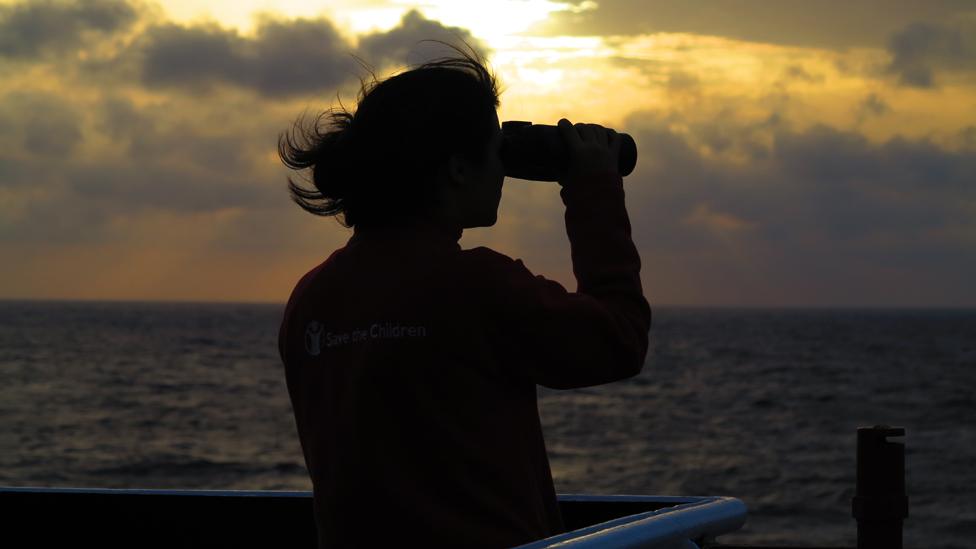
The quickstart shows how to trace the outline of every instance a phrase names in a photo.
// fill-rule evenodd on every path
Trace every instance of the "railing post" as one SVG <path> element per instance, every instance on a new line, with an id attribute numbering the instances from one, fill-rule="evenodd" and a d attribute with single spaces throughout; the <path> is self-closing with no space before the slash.
<path id="1" fill-rule="evenodd" d="M 857 549 L 903 549 L 902 537 L 903 521 L 908 515 L 908 500 L 905 487 L 905 446 L 903 442 L 888 442 L 887 437 L 905 435 L 905 428 L 877 425 L 873 427 L 862 427 L 857 429 L 857 467 L 856 494 L 852 500 L 852 513 L 857 522 Z"/>

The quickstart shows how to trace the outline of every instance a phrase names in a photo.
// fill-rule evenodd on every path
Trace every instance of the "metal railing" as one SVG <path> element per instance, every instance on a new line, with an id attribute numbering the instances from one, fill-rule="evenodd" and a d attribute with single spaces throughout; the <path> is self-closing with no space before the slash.
<path id="1" fill-rule="evenodd" d="M 737 530 L 745 524 L 747 510 L 745 504 L 736 498 L 712 496 L 706 497 L 683 498 L 691 501 L 656 510 L 623 517 L 572 531 L 520 546 L 516 549 L 568 548 L 577 549 L 592 549 L 606 547 L 638 547 L 650 549 L 671 549 L 698 548 L 696 541 L 711 540 L 720 535 Z M 664 500 L 675 500 L 666 496 L 657 496 Z"/>

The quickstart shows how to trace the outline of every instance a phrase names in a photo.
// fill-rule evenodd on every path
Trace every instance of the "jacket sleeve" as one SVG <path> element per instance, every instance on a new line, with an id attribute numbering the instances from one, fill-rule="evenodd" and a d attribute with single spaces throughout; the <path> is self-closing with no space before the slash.
<path id="1" fill-rule="evenodd" d="M 556 389 L 565 389 L 592 386 L 632 377 L 641 371 L 648 350 L 651 309 L 643 294 L 640 278 L 640 258 L 631 237 L 631 228 L 625 207 L 622 177 L 607 174 L 580 185 L 565 185 L 559 193 L 566 207 L 565 220 L 577 289 L 571 294 L 560 283 L 532 273 L 519 261 L 482 247 L 484 291 L 483 311 L 488 327 L 489 342 L 498 354 L 502 369 L 515 377 Z"/>
<path id="2" fill-rule="evenodd" d="M 288 347 L 289 323 L 291 317 L 295 309 L 303 297 L 306 289 L 313 278 L 323 267 L 328 260 L 305 274 L 298 282 L 292 292 L 284 308 L 278 334 L 278 348 L 279 354 L 282 364 L 286 364 L 288 359 L 287 353 Z"/>

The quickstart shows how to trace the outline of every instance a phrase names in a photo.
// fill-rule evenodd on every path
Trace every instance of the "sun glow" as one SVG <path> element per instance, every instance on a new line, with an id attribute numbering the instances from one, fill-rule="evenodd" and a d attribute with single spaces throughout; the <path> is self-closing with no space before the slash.
<path id="1" fill-rule="evenodd" d="M 305 17 L 312 18 L 324 15 L 329 4 L 304 0 L 210 0 L 203 2 L 196 0 L 162 0 L 160 3 L 167 15 L 178 22 L 185 23 L 207 20 L 216 21 L 223 26 L 234 28 L 246 34 L 254 29 L 255 15 L 261 13 L 269 13 L 289 17 Z"/>
<path id="2" fill-rule="evenodd" d="M 430 0 L 423 2 L 403 0 L 331 0 L 324 2 L 305 0 L 211 0 L 202 3 L 196 0 L 165 0 L 161 4 L 170 17 L 181 22 L 199 21 L 204 19 L 213 20 L 247 33 L 253 30 L 255 13 L 268 13 L 288 17 L 328 17 L 335 22 L 347 33 L 356 34 L 387 30 L 395 26 L 406 12 L 415 9 L 445 25 L 466 28 L 476 37 L 491 43 L 500 38 L 514 35 L 545 19 L 552 13 L 558 11 L 588 9 L 588 3 L 576 8 L 550 0 L 494 0 L 489 4 L 475 5 L 471 3 L 448 0 Z"/>
<path id="3" fill-rule="evenodd" d="M 499 39 L 517 34 L 527 29 L 534 24 L 546 20 L 552 12 L 567 10 L 567 4 L 544 0 L 493 0 L 489 3 L 481 4 L 479 9 L 473 9 L 470 3 L 447 0 L 435 0 L 424 3 L 422 11 L 428 16 L 449 25 L 462 27 L 470 30 L 474 36 L 481 38 L 491 43 Z M 404 1 L 405 5 L 412 4 Z"/>

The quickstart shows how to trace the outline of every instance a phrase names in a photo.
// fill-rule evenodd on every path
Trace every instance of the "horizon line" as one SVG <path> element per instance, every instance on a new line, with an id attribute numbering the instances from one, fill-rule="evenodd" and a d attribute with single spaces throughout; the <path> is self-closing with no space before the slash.
<path id="1" fill-rule="evenodd" d="M 861 304 L 707 304 L 650 303 L 651 308 L 678 309 L 830 309 L 885 310 L 976 310 L 976 304 L 950 305 Z M 0 297 L 0 302 L 63 302 L 82 303 L 155 304 L 210 305 L 271 305 L 284 307 L 288 301 L 234 301 L 222 300 L 212 301 L 177 299 L 168 300 L 160 299 L 115 299 L 93 298 L 42 298 Z"/>

